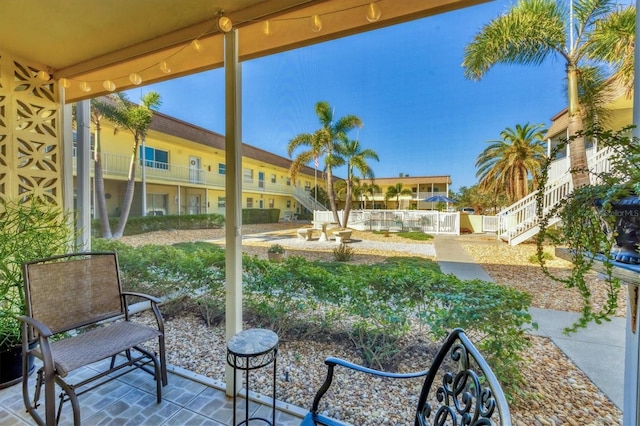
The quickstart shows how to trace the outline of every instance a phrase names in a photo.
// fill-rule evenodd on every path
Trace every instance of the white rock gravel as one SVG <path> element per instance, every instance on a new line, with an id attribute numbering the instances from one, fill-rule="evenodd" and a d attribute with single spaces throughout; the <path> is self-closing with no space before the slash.
<path id="1" fill-rule="evenodd" d="M 621 413 L 553 343 L 545 338 L 530 336 L 532 347 L 526 354 L 522 371 L 529 387 L 527 394 L 516 398 L 511 407 L 514 423 L 519 426 L 610 425 L 621 425 Z M 324 397 L 327 403 L 324 409 L 330 415 L 356 425 L 410 425 L 421 381 L 393 381 L 386 379 L 374 379 L 339 373 L 334 382 L 331 393 Z M 351 347 L 343 342 L 281 341 L 278 359 L 278 399 L 306 409 L 310 406 L 316 391 L 324 379 L 326 370 L 323 361 L 327 356 L 337 356 L 359 363 L 360 358 Z M 224 380 L 226 353 L 223 327 L 207 328 L 198 316 L 189 314 L 174 317 L 167 322 L 167 352 L 170 363 L 218 380 Z M 312 258 L 331 259 L 335 242 L 297 241 L 291 224 L 281 225 L 267 235 L 243 237 L 243 251 L 266 258 L 266 247 L 278 239 L 290 254 L 302 255 Z M 380 260 L 380 256 L 404 255 L 418 251 L 419 256 L 434 257 L 435 253 L 431 244 L 407 244 L 395 236 L 387 237 L 365 233 L 356 233 L 353 238 L 363 240 L 352 245 L 356 251 L 355 262 L 369 263 Z M 134 245 L 149 243 L 174 243 L 180 241 L 213 240 L 219 243 L 224 234 L 220 231 L 167 231 L 123 238 L 124 242 Z M 493 265 L 488 272 L 492 275 L 501 269 L 500 262 L 508 248 L 500 247 L 501 256 L 496 256 L 496 247 L 490 244 L 482 244 L 469 250 L 478 258 L 485 252 Z M 430 357 L 414 358 L 407 356 L 398 363 L 398 371 L 416 371 L 427 367 Z M 270 395 L 269 371 L 257 371 L 255 390 Z M 531 266 L 519 250 L 508 263 L 519 263 Z M 564 291 L 558 283 L 558 297 L 573 299 L 577 295 Z M 265 229 L 256 226 L 244 227 L 243 234 Z M 518 274 L 511 274 L 509 280 L 518 281 Z M 503 275 L 497 281 L 509 284 Z M 573 306 L 573 300 L 564 306 Z"/>

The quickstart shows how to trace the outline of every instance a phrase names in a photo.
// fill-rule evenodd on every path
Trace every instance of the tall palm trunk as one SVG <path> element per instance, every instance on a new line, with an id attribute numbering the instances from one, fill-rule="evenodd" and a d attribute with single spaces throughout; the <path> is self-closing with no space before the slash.
<path id="1" fill-rule="evenodd" d="M 577 68 L 575 64 L 567 64 L 567 70 L 568 92 L 568 116 L 569 120 L 568 127 L 568 137 L 573 139 L 569 144 L 569 155 L 572 172 L 572 177 L 573 187 L 575 188 L 589 184 L 589 175 L 587 171 L 588 166 L 586 152 L 584 137 L 576 138 L 575 136 L 578 132 L 583 130 L 583 125 L 578 98 L 578 83 Z"/>
<path id="2" fill-rule="evenodd" d="M 128 179 L 123 202 L 121 214 L 116 229 L 113 233 L 113 238 L 122 238 L 128 218 L 133 200 L 135 187 L 135 180 L 136 168 L 137 154 L 139 142 L 139 136 L 135 135 L 134 140 L 133 151 L 131 156 Z"/>
<path id="3" fill-rule="evenodd" d="M 352 205 L 352 186 L 351 179 L 350 177 L 347 181 L 346 198 L 345 202 L 345 206 L 343 214 L 342 226 L 347 227 L 348 220 L 350 212 Z"/>
<path id="4" fill-rule="evenodd" d="M 334 220 L 340 227 L 340 219 L 338 214 L 334 189 L 333 179 L 331 166 L 327 166 L 327 183 L 328 195 L 332 212 L 333 214 Z"/>
<path id="5" fill-rule="evenodd" d="M 97 206 L 101 227 L 101 232 L 102 238 L 112 239 L 112 234 L 108 218 L 108 214 L 105 195 L 103 170 L 101 144 L 101 127 L 99 121 L 96 124 L 95 135 L 94 162 L 95 175 L 94 177 L 95 193 Z"/>

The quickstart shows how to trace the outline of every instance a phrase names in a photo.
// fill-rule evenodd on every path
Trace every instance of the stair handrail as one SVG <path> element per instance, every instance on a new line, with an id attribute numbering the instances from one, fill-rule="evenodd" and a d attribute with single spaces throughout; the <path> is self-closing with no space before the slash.
<path id="1" fill-rule="evenodd" d="M 539 220 L 537 212 L 537 191 L 535 191 L 499 212 L 501 218 L 498 235 L 502 237 L 507 237 L 509 244 L 513 238 L 537 226 Z M 573 189 L 571 170 L 567 170 L 565 173 L 547 184 L 547 188 L 544 193 L 543 200 L 543 213 L 545 213 L 555 206 L 565 197 L 569 195 Z M 606 148 L 595 152 L 591 159 L 590 164 L 592 183 L 602 171 L 606 171 L 610 168 L 609 159 L 614 152 L 612 148 Z"/>

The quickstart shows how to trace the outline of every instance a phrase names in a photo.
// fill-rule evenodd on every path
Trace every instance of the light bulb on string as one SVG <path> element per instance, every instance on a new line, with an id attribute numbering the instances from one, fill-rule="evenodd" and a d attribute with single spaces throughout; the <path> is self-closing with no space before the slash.
<path id="1" fill-rule="evenodd" d="M 50 75 L 47 71 L 41 70 L 42 71 L 38 71 L 37 75 L 39 79 L 44 80 L 42 81 L 47 81 L 50 79 Z"/>
<path id="2" fill-rule="evenodd" d="M 204 49 L 204 48 L 201 43 L 198 39 L 194 39 L 191 43 L 191 46 L 193 50 L 199 53 L 203 51 Z"/>
<path id="3" fill-rule="evenodd" d="M 108 91 L 113 92 L 116 88 L 116 86 L 114 82 L 110 80 L 105 80 L 103 83 L 103 87 Z"/>
<path id="4" fill-rule="evenodd" d="M 90 92 L 92 89 L 89 83 L 85 81 L 82 81 L 79 86 L 81 91 L 86 92 Z"/>
<path id="5" fill-rule="evenodd" d="M 227 33 L 232 30 L 232 23 L 231 19 L 226 16 L 220 16 L 218 19 L 218 27 L 222 32 Z"/>
<path id="6" fill-rule="evenodd" d="M 138 85 L 142 83 L 142 79 L 140 75 L 136 73 L 132 73 L 129 75 L 129 79 L 134 85 Z"/>
<path id="7" fill-rule="evenodd" d="M 322 30 L 322 21 L 319 15 L 316 14 L 311 17 L 311 23 L 312 27 L 311 28 L 313 32 L 318 32 Z"/>
<path id="8" fill-rule="evenodd" d="M 375 3 L 373 2 L 368 4 L 366 13 L 366 17 L 367 21 L 371 22 L 375 22 L 379 20 L 381 15 L 381 12 L 379 6 Z"/>
<path id="9" fill-rule="evenodd" d="M 159 68 L 163 73 L 167 74 L 171 72 L 171 69 L 168 64 L 167 61 L 161 61 L 159 64 Z"/>
<path id="10" fill-rule="evenodd" d="M 71 84 L 71 83 L 68 79 L 64 78 L 60 78 L 59 80 L 59 84 L 64 88 L 66 89 L 70 88 Z"/>
<path id="11" fill-rule="evenodd" d="M 263 33 L 268 36 L 272 34 L 271 24 L 269 21 L 265 21 L 263 24 Z"/>

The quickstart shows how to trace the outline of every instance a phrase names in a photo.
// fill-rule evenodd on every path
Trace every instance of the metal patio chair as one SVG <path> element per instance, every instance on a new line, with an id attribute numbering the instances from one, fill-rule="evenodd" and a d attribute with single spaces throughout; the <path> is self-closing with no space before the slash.
<path id="1" fill-rule="evenodd" d="M 24 263 L 23 269 L 26 309 L 26 315 L 20 317 L 23 323 L 23 397 L 26 409 L 39 425 L 53 425 L 59 422 L 64 402 L 71 401 L 74 423 L 80 425 L 80 409 L 78 398 L 81 394 L 138 368 L 142 368 L 155 377 L 157 402 L 161 402 L 163 385 L 167 385 L 163 319 L 158 307 L 159 300 L 150 296 L 122 291 L 116 253 L 72 253 Z M 149 300 L 156 322 L 155 328 L 130 321 L 128 303 L 131 296 Z M 77 369 L 110 358 L 110 364 L 105 370 L 77 383 L 67 382 L 67 375 Z M 32 400 L 29 393 L 28 360 L 31 355 L 41 360 L 42 365 L 37 374 L 35 391 Z M 157 339 L 159 356 L 140 345 Z M 39 398 L 44 385 L 44 420 L 37 411 Z M 61 388 L 57 412 L 55 399 L 56 385 Z"/>

